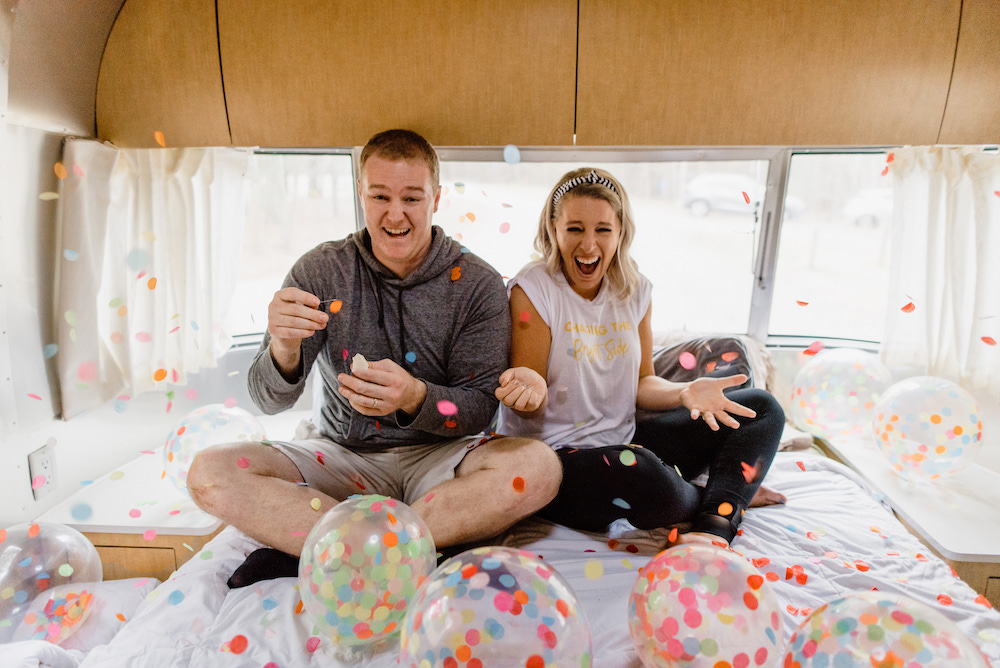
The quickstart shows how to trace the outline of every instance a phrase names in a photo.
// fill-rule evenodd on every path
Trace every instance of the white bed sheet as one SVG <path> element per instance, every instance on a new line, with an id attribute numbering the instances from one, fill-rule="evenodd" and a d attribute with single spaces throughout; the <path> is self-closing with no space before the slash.
<path id="1" fill-rule="evenodd" d="M 979 646 L 995 668 L 1000 668 L 1000 615 L 904 529 L 858 476 L 838 463 L 810 453 L 779 453 L 765 483 L 788 496 L 788 505 L 749 510 L 732 548 L 752 560 L 767 577 L 782 606 L 785 641 L 812 610 L 845 594 L 873 589 L 905 595 L 935 608 L 954 621 Z M 295 614 L 299 599 L 295 578 L 284 578 L 230 591 L 224 582 L 249 552 L 260 545 L 231 527 L 226 529 L 149 596 L 110 643 L 91 648 L 80 664 L 83 668 L 184 666 L 201 667 L 295 668 L 301 666 L 359 666 L 381 668 L 396 665 L 396 653 L 388 652 L 350 661 L 340 660 L 331 642 L 314 635 L 306 613 Z M 536 552 L 570 582 L 590 621 L 595 668 L 642 668 L 629 637 L 626 616 L 628 595 L 640 567 L 661 550 L 666 531 L 644 532 L 619 528 L 610 536 L 582 533 L 535 519 L 520 523 L 505 536 L 504 544 Z M 604 574 L 594 579 L 587 578 L 587 563 L 599 560 Z"/>

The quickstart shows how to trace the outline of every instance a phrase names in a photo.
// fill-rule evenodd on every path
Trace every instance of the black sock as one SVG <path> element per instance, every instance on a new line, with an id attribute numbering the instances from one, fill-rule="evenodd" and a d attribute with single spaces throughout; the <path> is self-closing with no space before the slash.
<path id="1" fill-rule="evenodd" d="M 298 577 L 299 558 L 272 548 L 260 548 L 249 554 L 244 562 L 233 574 L 226 584 L 232 589 L 244 587 L 260 581 L 282 577 Z"/>

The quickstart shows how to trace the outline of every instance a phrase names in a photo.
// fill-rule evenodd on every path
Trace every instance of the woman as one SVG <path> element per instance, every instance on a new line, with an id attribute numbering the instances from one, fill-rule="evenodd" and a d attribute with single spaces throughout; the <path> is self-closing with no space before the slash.
<path id="1" fill-rule="evenodd" d="M 540 514 L 553 521 L 582 530 L 604 530 L 610 522 L 623 517 L 640 529 L 692 523 L 681 541 L 731 541 L 777 450 L 785 416 L 773 396 L 759 389 L 732 389 L 746 382 L 745 375 L 677 383 L 655 376 L 652 358 L 651 285 L 628 254 L 635 230 L 627 195 L 619 182 L 604 170 L 584 168 L 567 173 L 551 191 L 540 218 L 535 247 L 543 258 L 524 267 L 508 284 L 513 324 L 511 367 L 501 375 L 496 395 L 502 402 L 503 433 L 534 436 L 556 449 L 565 470 L 559 494 Z M 636 425 L 636 408 L 657 412 L 655 418 Z M 689 482 L 706 471 L 709 477 L 704 489 Z M 760 503 L 781 501 L 783 497 L 770 493 Z"/>

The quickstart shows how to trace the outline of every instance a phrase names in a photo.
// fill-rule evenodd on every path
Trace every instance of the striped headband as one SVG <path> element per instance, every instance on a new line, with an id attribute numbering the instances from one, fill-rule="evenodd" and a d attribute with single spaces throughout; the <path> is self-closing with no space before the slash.
<path id="1" fill-rule="evenodd" d="M 552 205 L 554 210 L 559 200 L 570 190 L 585 183 L 605 186 L 617 195 L 621 195 L 609 179 L 597 175 L 594 169 L 589 174 L 571 179 L 565 182 L 556 189 L 553 194 Z"/>

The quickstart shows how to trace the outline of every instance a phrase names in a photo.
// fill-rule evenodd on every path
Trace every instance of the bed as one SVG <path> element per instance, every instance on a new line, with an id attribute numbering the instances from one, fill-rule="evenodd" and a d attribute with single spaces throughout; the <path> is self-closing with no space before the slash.
<path id="1" fill-rule="evenodd" d="M 813 610 L 848 594 L 876 590 L 902 595 L 931 607 L 953 621 L 978 647 L 992 668 L 1000 668 L 1000 613 L 911 535 L 867 483 L 849 468 L 812 450 L 786 449 L 778 454 L 763 483 L 787 496 L 788 504 L 749 509 L 731 548 L 756 567 L 779 602 L 784 645 Z M 202 667 L 292 668 L 310 666 L 383 668 L 398 665 L 396 650 L 361 653 L 349 659 L 329 639 L 319 635 L 301 605 L 297 578 L 282 578 L 231 591 L 225 581 L 259 543 L 229 526 L 165 581 L 124 581 L 100 583 L 105 606 L 61 647 L 35 642 L 0 646 L 0 666 L 78 668 L 191 666 Z M 589 621 L 595 668 L 643 668 L 628 631 L 628 597 L 641 568 L 666 547 L 669 530 L 639 531 L 621 520 L 604 533 L 583 533 L 531 517 L 496 539 L 493 544 L 527 550 L 539 556 L 569 583 Z M 749 363 L 726 356 L 735 368 L 723 372 L 748 371 L 752 382 L 761 383 L 770 373 L 766 351 L 749 340 L 732 350 L 711 339 L 699 339 L 657 356 L 658 374 L 674 366 L 681 352 L 692 351 L 702 369 L 726 350 L 739 352 Z M 783 447 L 808 447 L 812 439 L 798 434 L 783 441 Z M 288 429 L 288 415 L 271 417 Z"/>
<path id="2" fill-rule="evenodd" d="M 858 476 L 843 465 L 812 452 L 780 452 L 764 483 L 788 496 L 788 504 L 749 510 L 732 548 L 753 562 L 780 601 L 784 641 L 815 608 L 850 593 L 877 590 L 900 594 L 930 606 L 951 619 L 977 644 L 993 668 L 1000 668 L 1000 614 L 908 533 Z M 51 647 L 48 662 L 32 661 L 30 648 L 13 646 L 0 649 L 0 664 L 7 666 L 45 665 L 89 668 L 121 666 L 150 668 L 162 666 L 284 668 L 319 665 L 388 667 L 396 664 L 396 652 L 386 651 L 345 663 L 329 640 L 316 636 L 306 613 L 296 612 L 300 599 L 295 578 L 276 579 L 238 590 L 229 590 L 224 581 L 258 543 L 229 526 L 167 580 L 151 589 L 132 611 L 119 604 L 127 620 L 90 638 L 89 648 L 81 637 L 71 650 Z M 581 533 L 531 517 L 512 528 L 496 543 L 532 551 L 562 575 L 573 589 L 589 621 L 593 646 L 593 665 L 599 668 L 642 668 L 627 629 L 627 599 L 639 569 L 662 549 L 667 533 L 641 531 L 615 524 L 607 534 Z"/>

